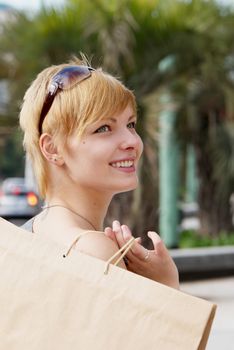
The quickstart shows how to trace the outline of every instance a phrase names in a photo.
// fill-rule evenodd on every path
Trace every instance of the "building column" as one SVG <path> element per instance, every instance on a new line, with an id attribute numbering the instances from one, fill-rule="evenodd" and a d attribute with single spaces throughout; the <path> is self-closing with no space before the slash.
<path id="1" fill-rule="evenodd" d="M 159 169 L 160 213 L 159 223 L 160 229 L 160 234 L 164 242 L 168 248 L 173 248 L 178 246 L 178 221 L 179 217 L 178 212 L 178 196 L 179 150 L 175 132 L 176 112 L 176 107 L 172 102 L 171 94 L 167 93 L 162 96 L 162 111 L 159 117 L 160 134 L 159 151 Z"/>
<path id="2" fill-rule="evenodd" d="M 197 202 L 198 184 L 198 180 L 196 172 L 196 160 L 195 153 L 193 145 L 188 145 L 187 147 L 186 160 L 186 187 L 185 202 L 188 203 L 195 203 Z"/>

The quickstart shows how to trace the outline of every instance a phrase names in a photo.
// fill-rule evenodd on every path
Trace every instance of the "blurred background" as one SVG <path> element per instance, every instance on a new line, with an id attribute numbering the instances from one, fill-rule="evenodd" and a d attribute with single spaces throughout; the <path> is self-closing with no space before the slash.
<path id="1" fill-rule="evenodd" d="M 0 195 L 0 215 L 5 217 L 18 216 L 9 207 L 25 208 L 25 212 L 17 212 L 23 220 L 39 210 L 41 204 L 37 194 L 30 165 L 26 160 L 22 146 L 22 136 L 18 128 L 18 116 L 23 94 L 38 72 L 48 65 L 61 63 L 82 52 L 90 58 L 94 67 L 100 66 L 122 79 L 126 85 L 134 91 L 137 97 L 139 121 L 138 130 L 145 144 L 144 153 L 139 171 L 140 185 L 136 191 L 116 196 L 109 211 L 106 223 L 116 218 L 131 226 L 135 234 L 142 237 L 147 246 L 146 229 L 159 231 L 169 248 L 234 244 L 234 43 L 233 39 L 234 23 L 234 1 L 130 0 L 98 0 L 16 1 L 0 1 L 0 181 L 7 179 L 8 186 L 3 184 Z"/>

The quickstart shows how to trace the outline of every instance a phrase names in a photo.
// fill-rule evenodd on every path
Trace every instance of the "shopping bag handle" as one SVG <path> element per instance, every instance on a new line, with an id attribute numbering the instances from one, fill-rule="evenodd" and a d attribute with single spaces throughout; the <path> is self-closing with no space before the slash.
<path id="1" fill-rule="evenodd" d="M 109 270 L 109 267 L 113 260 L 120 254 L 121 254 L 117 260 L 115 261 L 114 265 L 117 266 L 119 262 L 123 259 L 128 252 L 133 246 L 135 242 L 135 238 L 133 237 L 128 241 L 106 262 L 105 271 L 104 269 L 104 274 L 107 274 Z"/>
<path id="2" fill-rule="evenodd" d="M 125 243 L 107 262 L 106 263 L 104 271 L 104 275 L 108 273 L 110 264 L 111 264 L 116 257 L 120 254 L 119 258 L 117 259 L 113 265 L 117 266 L 119 262 L 123 259 L 130 249 L 131 249 L 135 242 L 135 238 L 133 237 Z M 66 258 L 69 254 L 80 238 L 89 232 L 93 232 L 91 231 L 86 231 L 81 233 L 80 233 L 75 240 L 71 245 L 65 254 L 63 254 L 63 258 Z"/>

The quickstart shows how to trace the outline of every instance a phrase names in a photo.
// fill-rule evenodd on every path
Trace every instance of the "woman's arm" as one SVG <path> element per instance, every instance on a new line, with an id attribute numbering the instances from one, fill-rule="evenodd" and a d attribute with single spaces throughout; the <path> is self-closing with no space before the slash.
<path id="1" fill-rule="evenodd" d="M 140 244 L 140 239 L 136 242 L 131 250 L 126 254 L 127 260 L 127 268 L 131 271 L 156 281 L 174 288 L 179 289 L 179 277 L 177 268 L 166 247 L 161 239 L 159 235 L 154 232 L 148 232 L 148 236 L 152 241 L 154 248 L 153 250 L 148 250 Z M 129 228 L 125 225 L 120 225 L 119 221 L 113 221 L 113 228 L 105 228 L 105 234 L 118 244 L 120 248 L 133 236 Z"/>

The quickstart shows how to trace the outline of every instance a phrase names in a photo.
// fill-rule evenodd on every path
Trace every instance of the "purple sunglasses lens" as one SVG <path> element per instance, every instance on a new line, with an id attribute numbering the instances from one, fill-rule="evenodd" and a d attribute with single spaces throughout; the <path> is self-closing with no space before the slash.
<path id="1" fill-rule="evenodd" d="M 71 88 L 80 82 L 90 77 L 92 71 L 96 71 L 92 67 L 84 66 L 70 66 L 64 68 L 53 77 L 50 84 L 41 112 L 38 126 L 39 134 L 42 135 L 42 126 L 45 118 L 49 111 L 51 107 L 55 97 L 59 90 L 66 90 Z"/>

